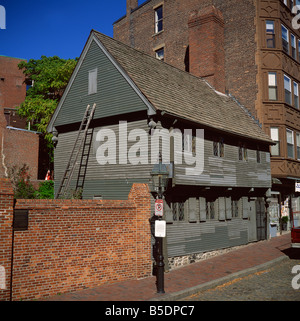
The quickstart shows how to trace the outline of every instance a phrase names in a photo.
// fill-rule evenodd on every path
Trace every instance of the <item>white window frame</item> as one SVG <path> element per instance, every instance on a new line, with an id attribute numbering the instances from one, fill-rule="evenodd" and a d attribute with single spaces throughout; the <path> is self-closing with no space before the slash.
<path id="1" fill-rule="evenodd" d="M 283 25 L 281 25 L 282 41 L 282 47 L 283 51 L 286 51 L 284 52 L 289 53 L 289 30 Z M 287 52 L 284 48 L 283 41 L 286 41 L 287 43 Z M 284 35 L 283 29 L 286 33 L 286 38 Z"/>
<path id="2" fill-rule="evenodd" d="M 94 94 L 97 93 L 97 87 L 98 69 L 96 68 L 94 69 L 89 71 L 88 80 L 88 95 Z"/>
<path id="3" fill-rule="evenodd" d="M 284 85 L 285 97 L 284 101 L 289 104 L 292 105 L 292 93 L 291 82 L 292 84 L 291 78 L 284 74 Z M 289 101 L 287 101 L 287 97 L 286 92 L 290 93 L 289 94 Z M 288 82 L 285 81 L 287 80 Z M 287 85 L 288 83 L 288 87 Z"/>
<path id="4" fill-rule="evenodd" d="M 158 60 L 164 61 L 164 47 L 163 47 L 161 48 L 160 48 L 155 51 L 156 57 Z"/>
<path id="5" fill-rule="evenodd" d="M 280 156 L 280 147 L 279 132 L 279 128 L 277 127 L 271 127 L 270 130 L 270 134 L 271 138 L 276 144 L 277 145 L 271 146 L 271 155 L 274 156 Z"/>
<path id="6" fill-rule="evenodd" d="M 163 5 L 160 5 L 154 9 L 155 11 L 155 33 L 158 33 L 162 31 L 163 29 Z M 158 15 L 160 8 L 161 10 L 161 18 L 159 17 L 159 13 Z M 161 21 L 161 28 L 159 27 L 160 23 Z"/>
<path id="7" fill-rule="evenodd" d="M 276 101 L 278 100 L 277 91 L 277 73 L 275 72 L 269 72 L 268 75 L 268 88 L 269 100 Z M 271 99 L 270 89 L 271 90 L 273 89 L 275 92 L 275 99 Z"/>
<path id="8" fill-rule="evenodd" d="M 297 52 L 296 43 L 296 39 L 295 35 L 291 33 L 291 41 L 292 53 L 291 53 L 293 58 L 296 60 L 297 58 Z"/>
<path id="9" fill-rule="evenodd" d="M 293 93 L 294 99 L 293 106 L 298 109 L 299 109 L 299 86 L 297 82 L 293 81 Z"/>
<path id="10" fill-rule="evenodd" d="M 290 158 L 294 159 L 295 158 L 295 154 L 294 147 L 295 149 L 294 140 L 294 132 L 291 130 L 287 128 L 286 130 L 287 146 L 287 157 Z M 292 149 L 293 153 L 291 157 L 289 154 L 289 147 L 288 149 L 289 145 L 291 147 L 292 145 Z M 287 134 L 291 134 L 291 140 L 289 140 L 290 136 L 290 135 Z"/>
<path id="11" fill-rule="evenodd" d="M 266 20 L 266 40 L 267 48 L 275 48 L 276 44 L 275 39 L 275 22 L 272 20 Z M 272 41 L 273 46 L 268 46 L 268 44 L 271 39 Z M 268 37 L 272 36 L 271 37 L 271 38 Z M 270 27 L 271 25 L 271 29 Z"/>

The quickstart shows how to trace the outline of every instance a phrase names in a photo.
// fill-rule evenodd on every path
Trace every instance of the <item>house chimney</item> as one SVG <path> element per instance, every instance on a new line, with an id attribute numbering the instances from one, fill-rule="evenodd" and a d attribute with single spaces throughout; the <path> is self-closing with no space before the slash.
<path id="1" fill-rule="evenodd" d="M 224 39 L 224 20 L 221 11 L 212 6 L 211 6 L 198 11 L 191 12 L 188 23 L 189 31 L 189 63 L 190 73 L 196 76 L 204 78 L 212 86 L 218 91 L 225 93 L 225 62 Z"/>
<path id="2" fill-rule="evenodd" d="M 127 0 L 127 16 L 129 16 L 130 15 L 132 10 L 138 7 L 138 0 Z"/>

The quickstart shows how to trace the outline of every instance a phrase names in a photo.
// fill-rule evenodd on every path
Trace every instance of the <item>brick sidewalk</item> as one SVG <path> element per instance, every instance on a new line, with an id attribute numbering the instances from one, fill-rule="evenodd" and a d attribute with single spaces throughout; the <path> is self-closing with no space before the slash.
<path id="1" fill-rule="evenodd" d="M 156 278 L 152 277 L 140 280 L 132 280 L 110 285 L 106 285 L 95 288 L 59 295 L 45 299 L 48 301 L 142 301 L 170 299 L 172 295 L 180 291 L 184 292 L 190 289 L 221 278 L 227 277 L 236 273 L 259 266 L 280 258 L 284 259 L 285 255 L 284 250 L 291 248 L 291 237 L 289 232 L 287 234 L 264 241 L 250 244 L 242 248 L 184 267 L 177 269 L 165 274 L 165 295 L 156 293 Z"/>

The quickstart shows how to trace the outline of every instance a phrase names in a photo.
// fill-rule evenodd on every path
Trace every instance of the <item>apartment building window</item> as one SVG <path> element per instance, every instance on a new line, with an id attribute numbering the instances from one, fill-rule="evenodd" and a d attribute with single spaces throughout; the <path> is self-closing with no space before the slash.
<path id="1" fill-rule="evenodd" d="M 294 5 L 294 0 L 290 0 L 290 10 L 292 10 Z"/>
<path id="2" fill-rule="evenodd" d="M 298 40 L 298 59 L 300 62 L 300 40 Z"/>
<path id="3" fill-rule="evenodd" d="M 279 132 L 279 128 L 277 127 L 271 127 L 270 131 L 271 133 L 271 139 L 277 144 L 273 146 L 272 144 L 271 148 L 271 155 L 274 156 L 280 156 L 280 149 Z"/>
<path id="4" fill-rule="evenodd" d="M 289 33 L 287 28 L 285 28 L 282 24 L 282 45 L 283 51 L 286 51 L 284 52 L 289 53 Z"/>
<path id="5" fill-rule="evenodd" d="M 206 204 L 206 216 L 207 220 L 212 220 L 217 219 L 215 204 L 215 201 L 207 199 Z"/>
<path id="6" fill-rule="evenodd" d="M 299 96 L 298 83 L 294 82 L 293 81 L 294 93 L 293 91 L 294 99 L 294 107 L 298 109 L 299 109 Z"/>
<path id="7" fill-rule="evenodd" d="M 291 35 L 291 41 L 292 53 L 292 57 L 295 59 L 297 59 L 297 55 L 296 44 L 296 38 L 292 33 Z"/>
<path id="8" fill-rule="evenodd" d="M 291 99 L 292 95 L 291 90 L 291 80 L 288 76 L 284 75 L 284 82 L 285 98 L 285 102 L 291 105 Z"/>
<path id="9" fill-rule="evenodd" d="M 224 156 L 224 140 L 222 139 L 218 140 L 215 140 L 213 143 L 213 150 L 214 156 L 223 158 Z"/>
<path id="10" fill-rule="evenodd" d="M 268 75 L 268 80 L 269 96 L 269 100 L 277 100 L 277 80 L 276 73 L 274 72 L 269 72 Z"/>
<path id="11" fill-rule="evenodd" d="M 283 0 L 283 2 L 286 6 L 287 4 L 287 0 Z"/>
<path id="12" fill-rule="evenodd" d="M 155 9 L 155 33 L 157 33 L 163 30 L 163 6 L 160 6 Z"/>
<path id="13" fill-rule="evenodd" d="M 194 136 L 190 133 L 182 135 L 182 144 L 183 152 L 195 154 L 196 152 L 196 137 Z"/>
<path id="14" fill-rule="evenodd" d="M 162 61 L 164 61 L 164 48 L 161 48 L 155 51 L 156 55 L 156 58 Z"/>
<path id="15" fill-rule="evenodd" d="M 297 159 L 300 160 L 300 133 L 297 133 L 296 136 L 297 151 Z"/>
<path id="16" fill-rule="evenodd" d="M 294 134 L 292 130 L 287 129 L 286 131 L 287 141 L 287 156 L 290 158 L 294 158 Z"/>
<path id="17" fill-rule="evenodd" d="M 266 36 L 267 48 L 275 48 L 275 34 L 274 21 L 268 20 L 266 22 Z"/>

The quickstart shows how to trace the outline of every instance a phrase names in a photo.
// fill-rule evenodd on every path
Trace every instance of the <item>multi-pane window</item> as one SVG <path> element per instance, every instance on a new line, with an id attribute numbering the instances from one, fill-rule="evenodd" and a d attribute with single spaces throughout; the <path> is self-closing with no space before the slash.
<path id="1" fill-rule="evenodd" d="M 234 218 L 238 218 L 239 216 L 239 201 L 237 200 L 232 200 L 232 217 Z"/>
<path id="2" fill-rule="evenodd" d="M 275 48 L 275 32 L 274 21 L 268 20 L 266 22 L 266 38 L 267 48 Z"/>
<path id="3" fill-rule="evenodd" d="M 222 139 L 218 140 L 215 140 L 213 143 L 213 150 L 214 156 L 219 157 L 224 157 L 224 140 Z"/>
<path id="4" fill-rule="evenodd" d="M 261 153 L 259 149 L 257 149 L 256 154 L 257 163 L 261 163 Z"/>
<path id="5" fill-rule="evenodd" d="M 268 75 L 268 84 L 269 96 L 269 100 L 277 100 L 277 80 L 276 73 L 274 72 L 269 72 Z"/>
<path id="6" fill-rule="evenodd" d="M 184 206 L 185 202 L 181 201 L 179 202 L 173 202 L 171 205 L 173 217 L 173 221 L 184 221 L 185 219 Z"/>
<path id="7" fill-rule="evenodd" d="M 294 97 L 294 104 L 293 104 L 295 108 L 299 109 L 299 96 L 298 83 L 294 82 L 293 81 L 293 85 L 294 91 L 293 93 Z"/>
<path id="8" fill-rule="evenodd" d="M 297 59 L 297 55 L 296 44 L 296 38 L 292 33 L 291 35 L 291 43 L 292 53 L 292 57 L 295 59 Z"/>
<path id="9" fill-rule="evenodd" d="M 300 133 L 297 133 L 296 136 L 297 151 L 297 159 L 300 160 Z"/>
<path id="10" fill-rule="evenodd" d="M 155 51 L 156 55 L 156 58 L 162 61 L 164 61 L 164 48 L 161 48 Z"/>
<path id="11" fill-rule="evenodd" d="M 196 137 L 190 133 L 186 134 L 185 132 L 183 136 L 182 134 L 182 144 L 183 152 L 195 154 L 196 152 Z"/>
<path id="12" fill-rule="evenodd" d="M 282 24 L 282 46 L 283 50 L 287 53 L 289 53 L 289 33 L 287 28 L 285 28 Z"/>
<path id="13" fill-rule="evenodd" d="M 155 9 L 155 33 L 157 33 L 163 30 L 163 6 L 159 6 L 159 7 Z"/>
<path id="14" fill-rule="evenodd" d="M 245 145 L 240 144 L 239 147 L 239 160 L 242 161 L 247 161 L 248 159 L 248 151 Z"/>
<path id="15" fill-rule="evenodd" d="M 271 148 L 271 155 L 274 156 L 279 156 L 280 154 L 280 149 L 279 132 L 279 128 L 277 127 L 271 127 L 270 131 L 271 133 L 271 139 L 277 144 L 273 146 L 272 144 Z"/>
<path id="16" fill-rule="evenodd" d="M 291 90 L 291 80 L 288 76 L 284 75 L 284 82 L 285 98 L 285 102 L 289 104 L 293 103 L 291 102 L 292 98 L 291 100 L 292 95 Z"/>
<path id="17" fill-rule="evenodd" d="M 207 200 L 206 205 L 206 216 L 207 220 L 211 220 L 216 219 L 216 214 L 215 201 L 209 200 Z"/>
<path id="18" fill-rule="evenodd" d="M 294 158 L 294 134 L 292 130 L 287 129 L 286 131 L 287 141 L 287 154 L 289 158 Z"/>

